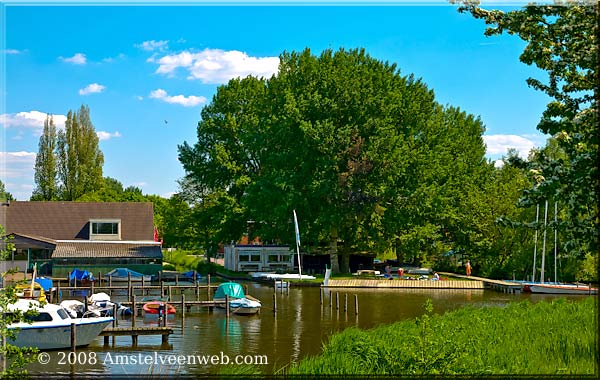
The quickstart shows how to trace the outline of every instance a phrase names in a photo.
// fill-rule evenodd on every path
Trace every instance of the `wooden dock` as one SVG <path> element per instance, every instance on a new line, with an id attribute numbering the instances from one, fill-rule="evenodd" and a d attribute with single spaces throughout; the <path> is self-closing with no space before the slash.
<path id="1" fill-rule="evenodd" d="M 157 327 L 152 327 L 108 327 L 103 330 L 99 335 L 104 337 L 104 344 L 108 345 L 110 336 L 116 337 L 117 336 L 132 336 L 132 345 L 137 345 L 138 336 L 143 335 L 162 335 L 162 342 L 164 343 L 168 342 L 168 336 L 173 333 L 173 327 L 163 327 L 165 326 Z"/>
<path id="2" fill-rule="evenodd" d="M 471 276 L 446 272 L 437 272 L 441 275 L 473 280 L 480 281 L 484 284 L 486 288 L 506 293 L 517 294 L 521 293 L 522 288 L 522 284 L 507 281 L 490 279 L 485 278 L 481 277 Z"/>
<path id="3" fill-rule="evenodd" d="M 401 280 L 395 279 L 391 280 L 387 279 L 330 279 L 328 283 L 327 287 L 344 288 L 404 288 L 439 289 L 484 289 L 484 282 L 475 279 L 471 280 L 443 281 L 445 280 L 435 281 L 413 280 Z"/>

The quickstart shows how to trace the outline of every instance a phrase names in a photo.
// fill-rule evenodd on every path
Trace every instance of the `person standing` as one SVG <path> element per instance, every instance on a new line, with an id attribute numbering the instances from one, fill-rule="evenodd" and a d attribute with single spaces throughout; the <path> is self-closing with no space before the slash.
<path id="1" fill-rule="evenodd" d="M 471 276 L 471 269 L 472 271 L 471 265 L 469 260 L 467 260 L 465 267 L 466 265 L 466 274 L 467 276 Z"/>

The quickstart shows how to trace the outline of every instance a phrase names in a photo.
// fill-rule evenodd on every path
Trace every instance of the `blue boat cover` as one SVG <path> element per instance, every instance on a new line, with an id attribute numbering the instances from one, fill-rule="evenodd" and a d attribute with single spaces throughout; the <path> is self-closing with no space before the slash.
<path id="1" fill-rule="evenodd" d="M 227 295 L 232 298 L 245 298 L 245 294 L 242 285 L 232 282 L 227 282 L 219 285 L 213 298 L 223 298 Z"/>
<path id="2" fill-rule="evenodd" d="M 47 279 L 47 278 L 42 277 L 40 278 L 36 278 L 35 281 L 36 282 L 44 289 L 45 292 L 50 291 L 53 286 L 53 283 L 51 279 Z"/>
<path id="3" fill-rule="evenodd" d="M 69 279 L 72 280 L 76 280 L 80 281 L 83 280 L 87 280 L 94 281 L 95 279 L 92 273 L 86 270 L 84 270 L 74 269 L 71 273 Z"/>
<path id="4" fill-rule="evenodd" d="M 201 278 L 201 275 L 194 270 L 190 270 L 190 271 L 182 273 L 185 279 L 193 280 L 194 276 L 194 274 L 196 274 L 196 278 L 197 280 Z"/>
<path id="5" fill-rule="evenodd" d="M 108 273 L 104 276 L 115 277 L 119 277 L 128 278 L 128 273 L 131 273 L 131 277 L 134 278 L 138 277 L 143 277 L 144 275 L 138 272 L 131 270 L 127 268 L 116 268 Z"/>

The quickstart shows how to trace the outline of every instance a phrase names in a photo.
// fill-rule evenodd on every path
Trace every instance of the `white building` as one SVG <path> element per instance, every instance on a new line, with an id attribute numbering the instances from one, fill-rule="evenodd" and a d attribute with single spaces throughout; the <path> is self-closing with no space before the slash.
<path id="1" fill-rule="evenodd" d="M 294 271 L 294 252 L 290 250 L 289 246 L 257 245 L 230 245 L 224 247 L 224 264 L 225 268 L 232 271 L 251 272 L 290 272 Z"/>

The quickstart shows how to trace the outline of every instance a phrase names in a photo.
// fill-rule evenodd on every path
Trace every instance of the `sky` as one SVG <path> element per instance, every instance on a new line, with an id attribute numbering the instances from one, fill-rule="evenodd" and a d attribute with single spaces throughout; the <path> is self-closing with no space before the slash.
<path id="1" fill-rule="evenodd" d="M 117 179 L 125 186 L 137 186 L 145 193 L 169 197 L 180 190 L 177 181 L 186 175 L 178 158 L 178 145 L 197 142 L 196 131 L 202 107 L 210 103 L 218 87 L 234 77 L 251 75 L 269 77 L 276 72 L 281 52 L 308 49 L 315 55 L 326 49 L 363 48 L 374 58 L 397 64 L 402 75 L 413 74 L 433 89 L 438 103 L 455 106 L 480 117 L 486 128 L 484 135 L 488 160 L 497 161 L 511 148 L 516 148 L 524 158 L 532 147 L 542 147 L 548 137 L 537 131 L 536 126 L 549 98 L 526 85 L 527 77 L 546 78 L 545 73 L 518 61 L 526 43 L 514 35 L 484 37 L 485 23 L 469 15 L 458 13 L 455 6 L 442 1 L 383 2 L 378 6 L 347 2 L 330 4 L 269 2 L 258 4 L 240 1 L 223 5 L 182 0 L 175 4 L 134 1 L 106 4 L 64 1 L 59 3 L 44 1 L 26 3 L 0 0 L 0 91 L 0 178 L 8 191 L 18 200 L 29 200 L 34 186 L 34 164 L 44 120 L 51 113 L 58 128 L 63 128 L 66 113 L 88 104 L 104 158 L 103 176 Z M 504 3 L 496 2 L 485 6 L 505 10 L 516 9 Z"/>

